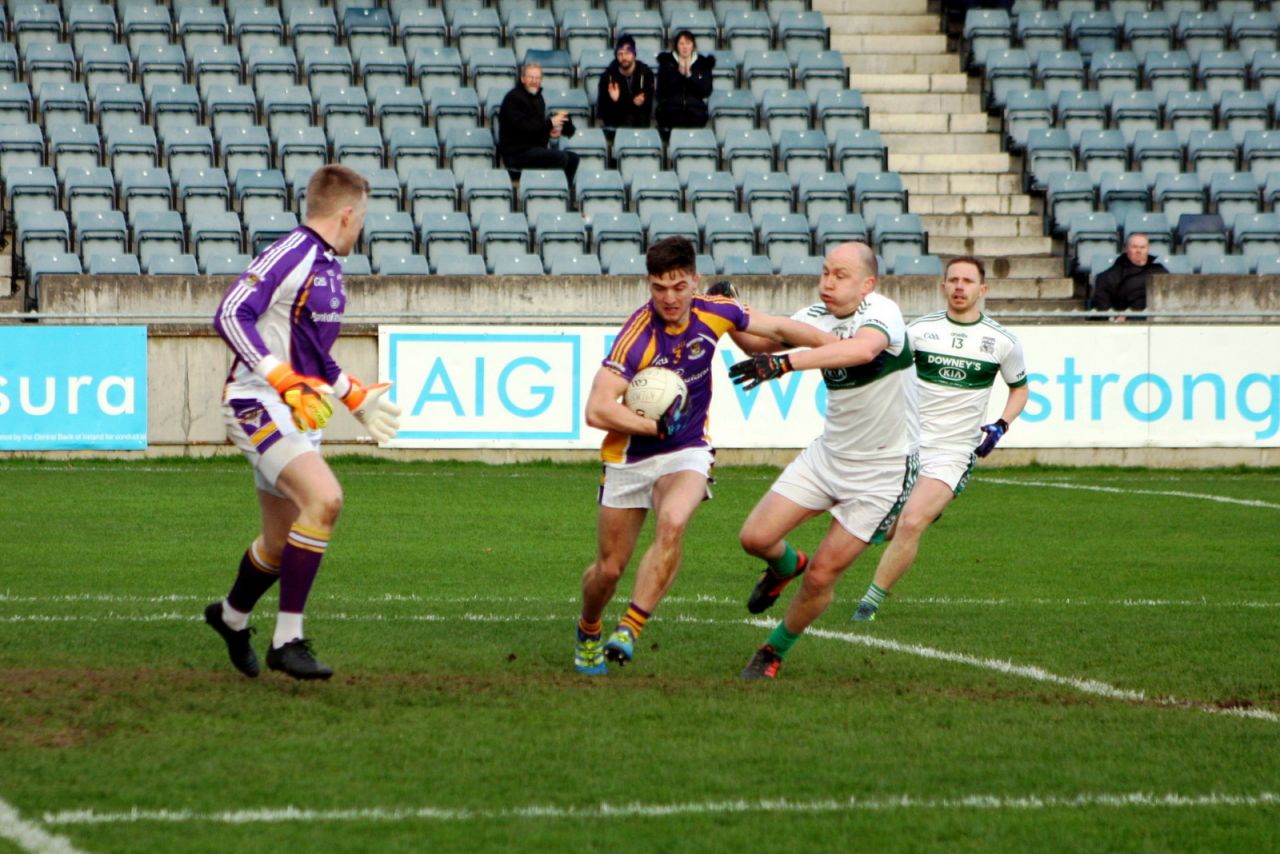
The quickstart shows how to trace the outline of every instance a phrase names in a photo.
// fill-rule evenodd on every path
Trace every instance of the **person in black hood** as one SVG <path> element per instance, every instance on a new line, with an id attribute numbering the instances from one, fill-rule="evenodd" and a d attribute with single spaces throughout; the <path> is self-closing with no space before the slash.
<path id="1" fill-rule="evenodd" d="M 1146 235 L 1134 232 L 1126 240 L 1124 253 L 1120 255 L 1112 266 L 1097 276 L 1092 297 L 1092 308 L 1101 311 L 1142 310 L 1146 308 L 1148 279 L 1152 274 L 1167 274 L 1167 270 L 1150 255 L 1150 245 Z M 1124 316 L 1110 318 L 1115 321 L 1124 321 Z"/>
<path id="2" fill-rule="evenodd" d="M 596 112 L 607 133 L 618 127 L 649 127 L 652 112 L 655 87 L 655 77 L 651 67 L 636 59 L 636 44 L 634 38 L 626 33 L 617 40 L 614 59 L 599 79 Z"/>
<path id="3" fill-rule="evenodd" d="M 548 118 L 544 99 L 541 92 L 542 67 L 535 63 L 527 63 L 521 70 L 520 82 L 504 98 L 499 111 L 499 151 L 507 168 L 556 169 L 563 170 L 571 184 L 579 162 L 578 153 L 559 148 L 561 139 L 574 136 L 575 126 L 567 113 L 556 113 Z"/>
<path id="4" fill-rule="evenodd" d="M 697 54 L 696 41 L 691 31 L 683 30 L 675 36 L 674 51 L 660 53 L 657 60 L 658 70 L 656 119 L 659 129 L 665 134 L 672 128 L 705 128 L 709 117 L 707 101 L 713 89 L 714 56 Z"/>

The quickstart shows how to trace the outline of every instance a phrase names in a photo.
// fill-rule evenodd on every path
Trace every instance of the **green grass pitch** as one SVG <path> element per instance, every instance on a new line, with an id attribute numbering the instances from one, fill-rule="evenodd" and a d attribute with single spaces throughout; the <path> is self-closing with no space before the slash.
<path id="1" fill-rule="evenodd" d="M 582 571 L 594 553 L 597 465 L 396 463 L 335 459 L 347 504 L 309 605 L 306 631 L 337 675 L 327 684 L 298 684 L 272 672 L 250 681 L 231 670 L 220 641 L 199 619 L 204 605 L 224 595 L 257 523 L 251 476 L 241 461 L 2 462 L 4 548 L 0 564 L 0 852 L 65 843 L 81 851 L 485 850 L 792 851 L 839 850 L 1263 850 L 1275 845 L 1280 802 L 1280 472 L 984 468 L 924 540 L 919 560 L 869 626 L 847 622 L 881 551 L 873 548 L 845 575 L 832 608 L 795 647 L 774 684 L 743 683 L 737 675 L 780 612 L 753 619 L 743 606 L 759 568 L 738 549 L 737 529 L 776 471 L 726 466 L 688 533 L 682 574 L 642 637 L 634 664 L 591 681 L 571 671 L 572 637 Z M 274 593 L 255 616 L 260 655 L 273 627 Z M 812 549 L 826 522 L 811 522 L 792 539 Z M 629 576 L 605 619 L 616 620 L 626 606 Z"/>

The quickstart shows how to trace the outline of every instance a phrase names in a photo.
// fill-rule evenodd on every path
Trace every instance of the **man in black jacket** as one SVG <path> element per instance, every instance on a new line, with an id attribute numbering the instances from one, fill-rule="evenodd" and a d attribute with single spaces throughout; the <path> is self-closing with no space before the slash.
<path id="1" fill-rule="evenodd" d="M 655 86 L 654 72 L 646 64 L 637 60 L 635 40 L 630 34 L 623 34 L 617 41 L 614 60 L 599 79 L 596 112 L 607 133 L 619 127 L 649 127 L 652 110 Z"/>
<path id="2" fill-rule="evenodd" d="M 1099 311 L 1142 310 L 1146 308 L 1148 279 L 1153 274 L 1167 274 L 1167 270 L 1150 256 L 1149 240 L 1145 234 L 1133 233 L 1126 240 L 1125 251 L 1110 268 L 1098 275 L 1092 297 L 1092 308 Z M 1125 317 L 1115 316 L 1112 321 L 1124 321 Z"/>
<path id="3" fill-rule="evenodd" d="M 561 169 L 571 184 L 579 162 L 578 154 L 559 147 L 562 139 L 572 137 L 575 132 L 574 124 L 567 113 L 559 112 L 548 118 L 544 99 L 541 93 L 542 67 L 535 63 L 523 65 L 519 84 L 504 97 L 499 113 L 499 150 L 506 167 L 518 169 Z"/>

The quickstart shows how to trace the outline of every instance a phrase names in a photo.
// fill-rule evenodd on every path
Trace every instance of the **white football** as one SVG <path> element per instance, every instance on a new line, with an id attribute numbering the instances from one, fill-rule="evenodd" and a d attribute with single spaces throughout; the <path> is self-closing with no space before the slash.
<path id="1" fill-rule="evenodd" d="M 662 367 L 649 367 L 638 372 L 628 386 L 624 399 L 625 405 L 637 414 L 656 421 L 671 405 L 678 397 L 687 400 L 687 387 L 683 379 L 673 370 Z"/>

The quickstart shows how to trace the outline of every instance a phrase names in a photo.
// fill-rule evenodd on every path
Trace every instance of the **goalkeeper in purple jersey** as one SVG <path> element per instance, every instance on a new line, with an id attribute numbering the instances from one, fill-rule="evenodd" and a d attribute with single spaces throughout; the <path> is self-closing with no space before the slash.
<path id="1" fill-rule="evenodd" d="M 791 346 L 818 346 L 835 338 L 807 324 L 746 310 L 732 297 L 699 295 L 695 248 L 685 237 L 670 237 L 656 242 L 646 254 L 650 300 L 627 319 L 594 379 L 585 412 L 588 425 L 608 432 L 601 447 L 605 474 L 599 491 L 598 554 L 582 578 L 583 604 L 576 637 L 575 666 L 580 673 L 597 676 L 607 672 L 606 658 L 622 666 L 633 658 L 636 641 L 647 621 L 675 579 L 682 555 L 684 532 L 696 508 L 706 499 L 713 454 L 707 430 L 714 356 L 720 337 L 731 331 L 745 331 Z M 687 400 L 677 400 L 657 421 L 635 414 L 620 401 L 636 372 L 651 366 L 667 367 L 680 375 L 688 388 Z M 632 555 L 649 509 L 654 510 L 656 525 L 654 541 L 639 563 L 631 603 L 615 631 L 604 640 L 602 618 Z"/>
<path id="2" fill-rule="evenodd" d="M 315 172 L 307 186 L 305 222 L 263 251 L 228 289 L 215 315 L 214 326 L 235 355 L 222 398 L 229 438 L 253 464 L 262 521 L 262 531 L 245 553 L 228 597 L 205 608 L 205 620 L 225 641 L 232 664 L 248 677 L 258 676 L 260 664 L 250 643 L 249 614 L 259 600 L 279 578 L 280 598 L 276 627 L 266 658 L 268 667 L 299 679 L 327 679 L 333 670 L 316 660 L 302 630 L 303 610 L 343 503 L 342 489 L 319 451 L 322 430 L 333 411 L 327 396 L 338 396 L 374 438 L 385 442 L 396 435 L 398 410 L 386 396 L 389 384 L 366 386 L 344 373 L 331 356 L 347 301 L 338 257 L 349 254 L 358 240 L 366 217 L 370 185 L 360 174 L 347 167 L 327 164 Z"/>

